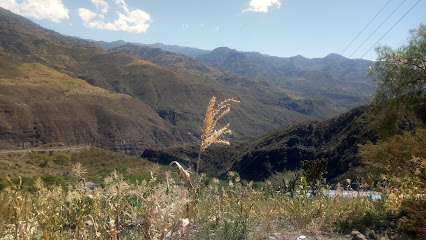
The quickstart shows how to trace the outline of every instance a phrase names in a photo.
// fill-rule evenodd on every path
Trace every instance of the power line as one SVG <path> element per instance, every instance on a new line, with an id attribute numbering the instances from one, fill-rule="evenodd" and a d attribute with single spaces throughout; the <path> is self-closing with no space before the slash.
<path id="1" fill-rule="evenodd" d="M 362 55 L 360 59 L 357 60 L 359 60 L 363 58 L 371 49 L 391 31 L 403 18 L 405 18 L 406 15 L 419 4 L 422 0 L 417 1 L 403 16 L 395 23 L 395 24 L 376 41 L 366 52 Z"/>
<path id="2" fill-rule="evenodd" d="M 400 18 L 397 22 L 380 37 L 360 58 L 343 73 L 339 78 L 341 78 L 360 61 L 374 46 L 390 32 L 406 15 L 419 4 L 422 0 L 419 0 Z M 242 170 L 244 169 L 252 163 L 259 155 L 259 154 L 255 157 L 248 163 L 242 168 Z M 327 92 L 331 87 L 326 90 Z"/>
<path id="3" fill-rule="evenodd" d="M 344 72 L 338 79 L 340 79 L 350 71 L 348 70 L 351 70 L 370 50 L 381 40 L 399 23 L 407 14 L 419 4 L 422 0 L 420 0 L 416 2 L 403 16 L 389 29 L 371 46 L 361 57 Z M 331 87 L 325 90 L 328 91 Z"/>
<path id="4" fill-rule="evenodd" d="M 358 34 L 346 47 L 340 54 L 341 55 L 348 49 L 351 44 L 352 46 L 352 44 L 364 31 L 374 20 L 387 6 L 391 1 L 392 3 L 392 0 L 388 1 L 387 3 L 369 22 Z"/>
<path id="5" fill-rule="evenodd" d="M 345 48 L 340 54 L 341 56 L 354 42 L 364 31 L 376 18 L 387 6 L 393 0 L 391 0 L 387 2 L 367 24 L 357 35 Z M 314 80 L 315 81 L 311 84 L 314 85 L 319 81 L 320 77 L 319 75 L 318 78 Z M 333 62 L 329 65 L 331 66 L 333 65 L 337 62 L 337 58 L 335 58 Z M 305 94 L 307 89 L 308 88 L 305 88 Z M 386 21 L 389 17 L 385 20 Z M 404 0 L 405 3 L 406 0 Z M 331 73 L 330 75 L 332 75 Z"/>
<path id="6" fill-rule="evenodd" d="M 358 47 L 348 58 L 350 58 L 363 46 L 365 42 L 369 40 L 372 35 L 389 19 L 407 0 L 405 0 L 401 2 L 398 6 L 384 21 L 369 35 Z"/>
<path id="7" fill-rule="evenodd" d="M 384 37 L 408 14 L 411 10 L 419 4 L 422 0 L 420 0 L 410 8 L 394 25 L 377 40 L 360 58 L 346 70 L 342 73 L 340 77 L 336 78 L 336 80 L 342 79 L 361 59 L 380 41 Z M 368 37 L 349 57 L 349 58 L 353 56 L 355 52 L 357 52 L 364 43 L 392 16 L 407 0 L 403 0 L 398 6 L 373 32 Z M 320 79 L 318 78 L 312 83 L 314 84 Z M 327 91 L 329 90 L 333 87 L 331 86 L 324 91 Z M 332 63 L 333 65 L 336 61 Z M 382 8 L 383 9 L 379 11 L 381 11 L 384 9 Z"/>

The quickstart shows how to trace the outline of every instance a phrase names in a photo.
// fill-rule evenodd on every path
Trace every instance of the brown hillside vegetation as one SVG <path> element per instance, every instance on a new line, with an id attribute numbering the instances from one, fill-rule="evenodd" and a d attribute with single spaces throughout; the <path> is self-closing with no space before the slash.
<path id="1" fill-rule="evenodd" d="M 2 140 L 21 147 L 40 143 L 61 141 L 67 144 L 91 143 L 114 150 L 132 153 L 138 153 L 147 146 L 166 146 L 182 140 L 190 142 L 199 136 L 201 131 L 200 124 L 204 117 L 204 107 L 211 96 L 215 95 L 219 100 L 232 97 L 242 102 L 228 118 L 235 118 L 234 137 L 258 136 L 283 125 L 310 119 L 324 119 L 344 110 L 326 99 L 316 98 L 307 98 L 284 89 L 253 81 L 208 67 L 214 74 L 209 77 L 186 69 L 171 68 L 146 61 L 137 56 L 119 51 L 107 51 L 87 41 L 62 35 L 42 28 L 28 20 L 0 8 L 0 46 L 2 50 L 2 82 L 5 86 L 2 90 L 2 104 L 4 109 L 12 109 L 3 113 L 0 120 L 5 129 L 15 129 L 7 134 L 0 136 Z M 183 68 L 187 68 L 187 63 L 177 56 L 175 67 L 183 63 Z M 24 77 L 26 76 L 25 87 L 17 87 Z M 10 124 L 18 119 L 19 127 Z M 58 121 L 66 122 L 61 126 Z"/>
<path id="2" fill-rule="evenodd" d="M 7 56 L 0 56 L 0 65 L 5 66 L 0 69 L 0 120 L 0 135 L 3 140 L 20 147 L 28 147 L 32 145 L 61 141 L 68 145 L 87 143 L 113 150 L 136 154 L 149 146 L 156 146 L 163 144 L 170 144 L 181 140 L 178 133 L 174 133 L 173 127 L 165 122 L 147 105 L 136 99 L 124 94 L 114 93 L 101 88 L 92 86 L 85 81 L 64 74 L 38 63 L 25 63 Z"/>

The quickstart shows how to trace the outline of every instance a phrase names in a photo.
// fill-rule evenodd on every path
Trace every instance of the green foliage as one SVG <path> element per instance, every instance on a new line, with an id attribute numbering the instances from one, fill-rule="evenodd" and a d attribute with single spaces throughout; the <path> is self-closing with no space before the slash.
<path id="1" fill-rule="evenodd" d="M 420 239 L 424 238 L 426 235 L 424 228 L 426 221 L 425 215 L 426 209 L 426 129 L 419 129 L 415 134 L 407 132 L 402 135 L 396 135 L 385 141 L 381 141 L 374 145 L 370 143 L 360 147 L 360 154 L 365 165 L 363 171 L 369 178 L 372 183 L 376 183 L 383 195 L 383 206 L 387 212 L 398 214 L 407 215 L 399 221 L 403 230 L 413 233 Z"/>
<path id="2" fill-rule="evenodd" d="M 8 186 L 8 184 L 4 181 L 1 179 L 0 180 L 0 191 L 4 189 L 4 188 Z"/>
<path id="3" fill-rule="evenodd" d="M 276 173 L 268 179 L 271 182 L 272 188 L 283 193 L 289 191 L 290 191 L 290 184 L 291 182 L 295 182 L 295 179 L 301 174 L 295 171 L 285 171 L 283 172 Z"/>
<path id="4" fill-rule="evenodd" d="M 421 160 L 417 161 L 413 159 L 420 158 L 426 159 L 426 129 L 420 129 L 414 134 L 407 132 L 402 135 L 396 135 L 385 141 L 381 141 L 376 144 L 369 143 L 365 145 L 360 146 L 360 156 L 362 157 L 364 166 L 364 172 L 373 180 L 384 180 L 393 181 L 394 187 L 398 187 L 404 184 L 409 184 L 417 182 L 416 178 L 425 179 L 424 172 L 422 172 L 426 166 L 422 166 Z"/>
<path id="5" fill-rule="evenodd" d="M 387 104 L 404 104 L 408 106 L 416 102 L 423 102 L 425 99 L 426 89 L 426 25 L 421 25 L 419 29 L 411 31 L 411 36 L 409 44 L 398 49 L 394 50 L 386 46 L 379 47 L 375 50 L 378 54 L 378 58 L 374 65 L 370 68 L 370 74 L 376 75 L 377 90 L 373 102 L 380 105 Z"/>
<path id="6" fill-rule="evenodd" d="M 313 195 L 316 195 L 319 188 L 323 179 L 323 175 L 326 174 L 327 164 L 327 160 L 325 159 L 322 159 L 318 160 L 314 160 L 310 161 L 306 160 L 300 162 L 300 165 L 303 170 L 303 173 L 306 178 L 307 183 L 311 189 Z"/>
<path id="7" fill-rule="evenodd" d="M 46 186 L 50 186 L 54 185 L 59 186 L 65 186 L 65 185 L 67 182 L 63 175 L 54 175 L 44 174 L 39 177 L 43 180 L 43 181 Z"/>
<path id="8" fill-rule="evenodd" d="M 143 171 L 144 172 L 133 173 L 126 175 L 125 178 L 128 182 L 134 184 L 138 183 L 142 183 L 144 181 L 149 182 L 151 180 L 151 176 L 150 173 Z"/>
<path id="9" fill-rule="evenodd" d="M 231 222 L 227 221 L 224 222 L 223 226 L 220 227 L 216 238 L 214 239 L 227 240 L 238 240 L 247 239 L 248 234 L 247 223 L 247 218 L 241 217 L 238 218 Z"/>
<path id="10" fill-rule="evenodd" d="M 58 153 L 60 154 L 56 155 L 53 161 L 57 164 L 61 165 L 65 165 L 69 163 L 71 159 L 71 156 L 69 154 L 65 153 Z"/>
<path id="11" fill-rule="evenodd" d="M 29 163 L 35 163 L 39 165 L 39 166 L 44 168 L 44 167 L 48 166 L 48 162 L 50 162 L 54 159 L 53 156 L 50 155 L 45 153 L 32 153 L 30 154 L 29 155 Z"/>

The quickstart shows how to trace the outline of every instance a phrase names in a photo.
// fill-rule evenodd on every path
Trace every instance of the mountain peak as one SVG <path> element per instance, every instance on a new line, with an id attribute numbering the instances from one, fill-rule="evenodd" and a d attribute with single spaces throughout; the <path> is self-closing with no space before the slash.
<path id="1" fill-rule="evenodd" d="M 335 53 L 331 53 L 329 54 L 324 58 L 327 59 L 331 59 L 341 60 L 345 60 L 349 59 L 345 57 Z"/>
<path id="2" fill-rule="evenodd" d="M 215 49 L 211 52 L 214 53 L 225 53 L 238 52 L 237 50 L 226 47 L 219 47 Z"/>

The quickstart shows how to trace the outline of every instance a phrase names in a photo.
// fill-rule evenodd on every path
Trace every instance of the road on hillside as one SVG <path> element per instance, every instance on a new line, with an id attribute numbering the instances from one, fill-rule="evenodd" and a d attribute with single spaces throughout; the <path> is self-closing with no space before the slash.
<path id="1" fill-rule="evenodd" d="M 80 145 L 78 146 L 68 146 L 53 148 L 34 148 L 15 150 L 0 150 L 0 154 L 27 153 L 31 153 L 36 152 L 34 153 L 47 152 L 51 152 L 49 151 L 56 152 L 66 152 L 73 151 L 86 150 L 90 149 L 90 146 L 88 145 Z"/>

